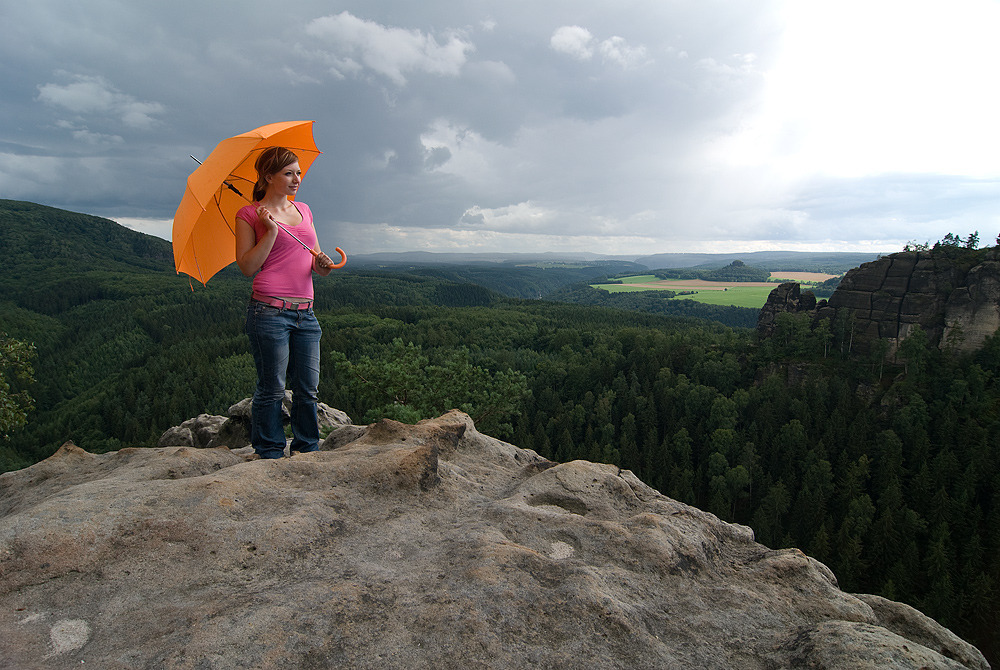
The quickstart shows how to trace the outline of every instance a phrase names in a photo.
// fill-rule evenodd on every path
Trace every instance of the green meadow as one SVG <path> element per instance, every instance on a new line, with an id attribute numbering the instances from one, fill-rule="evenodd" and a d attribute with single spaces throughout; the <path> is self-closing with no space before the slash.
<path id="1" fill-rule="evenodd" d="M 686 299 L 712 305 L 745 307 L 759 309 L 765 304 L 769 294 L 778 284 L 770 286 L 743 286 L 735 282 L 725 282 L 726 290 L 699 290 L 681 295 L 676 295 L 674 299 Z M 637 284 L 646 284 L 663 281 L 653 275 L 639 275 L 621 278 L 621 284 L 592 284 L 593 288 L 605 290 L 612 294 L 617 293 L 666 290 L 677 291 L 691 291 L 691 288 L 683 288 L 666 283 L 657 288 L 652 288 L 648 286 L 637 286 Z"/>
<path id="2" fill-rule="evenodd" d="M 660 289 L 641 286 L 636 286 L 628 284 L 595 284 L 591 287 L 605 290 L 611 293 L 639 292 L 644 291 L 669 290 L 674 290 L 666 287 Z"/>
<path id="3" fill-rule="evenodd" d="M 641 284 L 662 281 L 654 275 L 639 275 L 620 278 L 621 284 L 595 284 L 591 287 L 605 290 L 611 293 L 617 293 L 656 290 L 665 290 L 663 289 L 652 289 L 648 287 L 637 287 L 633 284 Z"/>
<path id="4" fill-rule="evenodd" d="M 768 295 L 777 285 L 773 287 L 731 287 L 724 291 L 713 290 L 707 291 L 699 291 L 693 294 L 679 295 L 673 299 L 687 299 L 712 305 L 746 307 L 758 309 L 766 303 Z"/>

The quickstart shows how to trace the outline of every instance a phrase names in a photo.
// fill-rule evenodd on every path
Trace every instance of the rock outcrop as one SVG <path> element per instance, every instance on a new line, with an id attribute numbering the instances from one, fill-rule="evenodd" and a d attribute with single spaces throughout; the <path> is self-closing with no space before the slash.
<path id="1" fill-rule="evenodd" d="M 665 497 L 614 466 L 579 461 L 557 464 L 477 432 L 467 415 L 455 411 L 413 427 L 386 420 L 370 426 L 346 426 L 333 432 L 319 452 L 273 461 L 249 460 L 245 449 L 169 447 L 90 454 L 68 443 L 48 460 L 0 477 L 0 668 L 398 668 L 417 669 L 516 668 L 988 668 L 980 652 L 908 606 L 878 598 L 843 593 L 829 569 L 795 549 L 773 551 L 755 542 L 751 531 Z"/>
<path id="2" fill-rule="evenodd" d="M 810 292 L 799 293 L 797 284 L 784 284 L 773 290 L 758 319 L 758 331 L 766 337 L 772 333 L 777 315 L 783 312 L 804 312 L 811 315 L 814 324 L 823 319 L 851 318 L 851 351 L 861 355 L 869 353 L 875 340 L 885 340 L 887 357 L 891 359 L 902 342 L 918 324 L 933 345 L 960 353 L 973 352 L 1000 328 L 1000 251 L 994 249 L 977 251 L 950 248 L 942 250 L 895 253 L 848 271 L 829 300 L 816 302 Z"/>
<path id="3" fill-rule="evenodd" d="M 771 336 L 775 330 L 778 315 L 782 313 L 797 313 L 804 312 L 814 317 L 817 309 L 817 301 L 814 294 L 810 291 L 802 292 L 798 282 L 784 282 L 771 291 L 765 304 L 761 309 L 758 316 L 757 330 L 765 337 Z M 822 301 L 822 305 L 826 306 L 826 301 Z"/>
<path id="4" fill-rule="evenodd" d="M 162 434 L 157 443 L 157 447 L 172 446 L 184 446 L 196 448 L 210 448 L 225 446 L 234 449 L 243 448 L 250 444 L 251 417 L 252 398 L 247 398 L 229 407 L 227 416 L 203 414 L 168 429 Z M 330 407 L 324 403 L 318 403 L 318 418 L 321 429 L 329 430 L 352 424 L 350 417 L 342 411 Z M 290 423 L 292 395 L 287 389 L 282 404 L 283 419 L 285 424 Z"/>

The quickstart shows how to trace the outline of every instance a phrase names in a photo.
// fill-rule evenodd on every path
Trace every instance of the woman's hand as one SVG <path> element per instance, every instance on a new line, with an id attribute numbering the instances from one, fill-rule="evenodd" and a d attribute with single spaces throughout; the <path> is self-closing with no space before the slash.
<path id="1" fill-rule="evenodd" d="M 258 204 L 256 212 L 260 221 L 268 232 L 277 232 L 277 223 L 267 208 L 262 205 Z"/>
<path id="2" fill-rule="evenodd" d="M 262 216 L 261 220 L 267 226 L 264 233 L 258 241 L 253 227 L 249 221 L 236 216 L 236 261 L 245 276 L 252 276 L 260 269 L 270 252 L 277 237 L 277 225 L 271 220 L 265 220 Z M 258 207 L 258 216 L 263 208 Z"/>
<path id="3" fill-rule="evenodd" d="M 321 251 L 319 251 L 314 257 L 314 268 L 316 272 L 322 276 L 328 276 L 335 265 L 333 260 L 328 255 Z"/>

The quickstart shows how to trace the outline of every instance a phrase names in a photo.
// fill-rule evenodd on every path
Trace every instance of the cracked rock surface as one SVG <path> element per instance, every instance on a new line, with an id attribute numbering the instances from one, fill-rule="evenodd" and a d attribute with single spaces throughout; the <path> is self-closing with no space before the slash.
<path id="1" fill-rule="evenodd" d="M 773 551 L 753 541 L 753 532 L 663 496 L 614 466 L 578 461 L 559 464 L 477 432 L 469 416 L 456 411 L 412 427 L 391 421 L 337 429 L 319 452 L 274 461 L 252 460 L 227 448 L 161 447 L 92 455 L 68 443 L 47 461 L 0 477 L 0 668 L 405 668 L 409 669 L 526 668 L 987 668 L 980 652 L 905 604 L 840 592 L 831 570 L 795 549 Z"/>

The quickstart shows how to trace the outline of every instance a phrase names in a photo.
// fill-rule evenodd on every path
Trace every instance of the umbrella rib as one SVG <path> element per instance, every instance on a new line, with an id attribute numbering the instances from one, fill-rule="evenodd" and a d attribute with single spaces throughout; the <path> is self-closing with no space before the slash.
<path id="1" fill-rule="evenodd" d="M 212 199 L 221 217 L 232 234 L 235 236 L 236 232 L 234 226 L 230 222 L 228 218 L 225 214 L 221 206 L 220 198 L 218 197 Z"/>
<path id="2" fill-rule="evenodd" d="M 198 258 L 197 252 L 194 252 L 193 254 L 196 267 L 198 274 L 199 281 L 206 285 L 206 280 L 203 279 L 203 273 L 200 267 L 200 264 Z"/>

